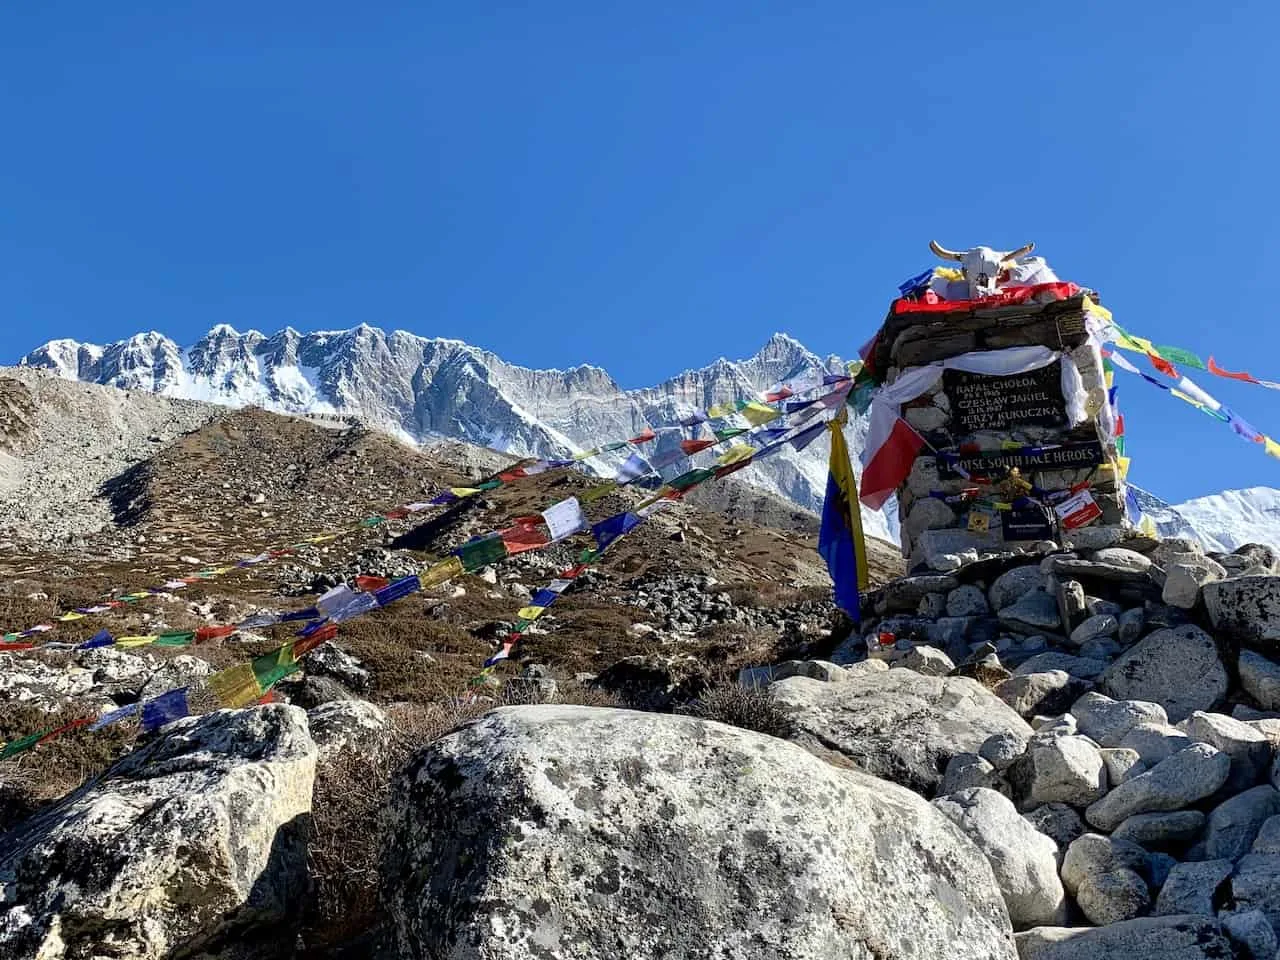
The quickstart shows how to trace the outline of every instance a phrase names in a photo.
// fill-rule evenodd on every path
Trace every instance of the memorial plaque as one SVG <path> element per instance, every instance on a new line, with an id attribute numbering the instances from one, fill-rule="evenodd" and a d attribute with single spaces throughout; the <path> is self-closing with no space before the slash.
<path id="1" fill-rule="evenodd" d="M 1046 508 L 1040 504 L 1033 503 L 1015 507 L 1001 514 L 1003 540 L 1008 541 L 1027 541 L 1050 540 L 1054 538 L 1053 523 Z"/>
<path id="2" fill-rule="evenodd" d="M 947 369 L 942 374 L 943 388 L 951 406 L 953 422 L 963 434 L 986 430 L 1006 431 L 1020 426 L 1067 427 L 1068 421 L 1061 383 L 1061 361 L 1056 361 L 1034 371 L 1006 376 L 994 376 Z"/>
<path id="3" fill-rule="evenodd" d="M 1029 447 L 1018 450 L 1005 450 L 967 455 L 938 455 L 936 459 L 940 476 L 963 476 L 971 474 L 984 475 L 993 471 L 1003 471 L 1015 467 L 1025 474 L 1031 471 L 1074 469 L 1099 465 L 1107 461 L 1101 443 L 1094 440 L 1062 444 L 1051 447 Z"/>

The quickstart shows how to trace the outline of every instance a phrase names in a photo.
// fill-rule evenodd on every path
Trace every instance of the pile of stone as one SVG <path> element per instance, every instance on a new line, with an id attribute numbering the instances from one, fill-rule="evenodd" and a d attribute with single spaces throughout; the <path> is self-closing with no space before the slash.
<path id="1" fill-rule="evenodd" d="M 971 837 L 990 861 L 1007 903 L 1022 958 L 1147 957 L 1276 957 L 1280 907 L 1280 559 L 1272 549 L 1253 545 L 1211 558 L 1187 541 L 1165 541 L 1142 553 L 1122 547 L 1051 554 L 1035 561 L 1010 556 L 891 582 L 870 599 L 877 614 L 825 664 L 779 665 L 769 692 L 793 712 L 799 742 L 819 751 L 835 751 L 865 771 L 920 792 Z"/>

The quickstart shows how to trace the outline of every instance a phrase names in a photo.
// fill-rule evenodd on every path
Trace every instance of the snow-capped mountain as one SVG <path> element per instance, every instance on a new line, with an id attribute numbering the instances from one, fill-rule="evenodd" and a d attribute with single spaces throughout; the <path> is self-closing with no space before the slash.
<path id="1" fill-rule="evenodd" d="M 1142 511 L 1155 522 L 1158 533 L 1164 537 L 1185 537 L 1198 540 L 1208 551 L 1230 552 L 1248 543 L 1261 543 L 1280 547 L 1280 490 L 1266 487 L 1232 490 L 1193 499 L 1177 505 L 1171 505 L 1144 490 L 1134 487 Z"/>
<path id="2" fill-rule="evenodd" d="M 717 403 L 758 397 L 761 391 L 806 369 L 844 370 L 840 357 L 821 358 L 790 337 L 776 333 L 755 356 L 737 362 L 722 359 L 702 369 L 685 371 L 649 388 L 623 391 L 602 368 L 585 365 L 565 370 L 534 370 L 510 364 L 496 355 L 456 340 L 426 338 L 402 331 L 386 332 L 364 324 L 350 330 L 304 334 L 289 328 L 270 336 L 254 331 L 240 333 L 224 323 L 185 349 L 159 333 L 149 332 L 103 346 L 56 339 L 31 352 L 20 363 L 54 370 L 63 378 L 234 406 L 255 405 L 289 414 L 349 414 L 411 442 L 430 443 L 457 438 L 523 456 L 560 457 L 654 428 L 660 436 L 647 451 L 657 453 L 674 447 L 689 432 L 679 427 L 680 418 Z M 826 482 L 828 447 L 824 437 L 799 454 L 789 449 L 741 474 L 742 479 L 815 510 L 820 508 Z M 896 508 L 891 503 L 884 512 L 864 514 L 866 532 L 897 542 Z M 606 475 L 627 453 L 592 460 L 592 466 Z M 860 449 L 866 423 L 854 423 L 850 447 Z"/>

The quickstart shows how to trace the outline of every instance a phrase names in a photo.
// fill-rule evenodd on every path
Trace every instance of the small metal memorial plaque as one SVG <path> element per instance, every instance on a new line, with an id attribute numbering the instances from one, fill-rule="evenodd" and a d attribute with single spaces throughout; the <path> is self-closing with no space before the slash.
<path id="1" fill-rule="evenodd" d="M 943 373 L 943 388 L 951 406 L 953 421 L 964 434 L 982 430 L 1007 430 L 1022 426 L 1065 427 L 1068 421 L 1061 383 L 1061 361 L 1055 361 L 1046 366 L 1032 371 L 1006 376 L 994 376 L 947 369 Z"/>

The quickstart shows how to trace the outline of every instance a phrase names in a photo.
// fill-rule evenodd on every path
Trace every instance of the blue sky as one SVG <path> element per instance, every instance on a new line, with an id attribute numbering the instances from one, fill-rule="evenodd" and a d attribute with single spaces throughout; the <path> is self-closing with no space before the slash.
<path id="1" fill-rule="evenodd" d="M 533 367 L 596 362 L 629 387 L 725 356 L 748 356 L 775 330 L 786 330 L 816 350 L 851 355 L 879 322 L 898 281 L 933 262 L 925 244 L 1013 246 L 1033 239 L 1062 276 L 1094 286 L 1130 329 L 1280 381 L 1271 268 L 1277 254 L 1276 4 L 1032 3 L 987 6 L 968 19 L 957 4 L 681 3 L 664 12 L 635 4 L 242 3 L 109 4 L 52 0 L 0 10 L 0 359 L 9 362 L 53 336 L 104 341 L 155 328 L 186 344 L 218 321 L 242 328 L 336 329 L 361 322 L 465 339 Z M 1173 501 L 1241 485 L 1280 485 L 1280 463 L 1142 381 L 1122 381 L 1136 481 Z M 1280 394 L 1201 375 L 1201 382 L 1261 429 L 1280 438 Z"/>

